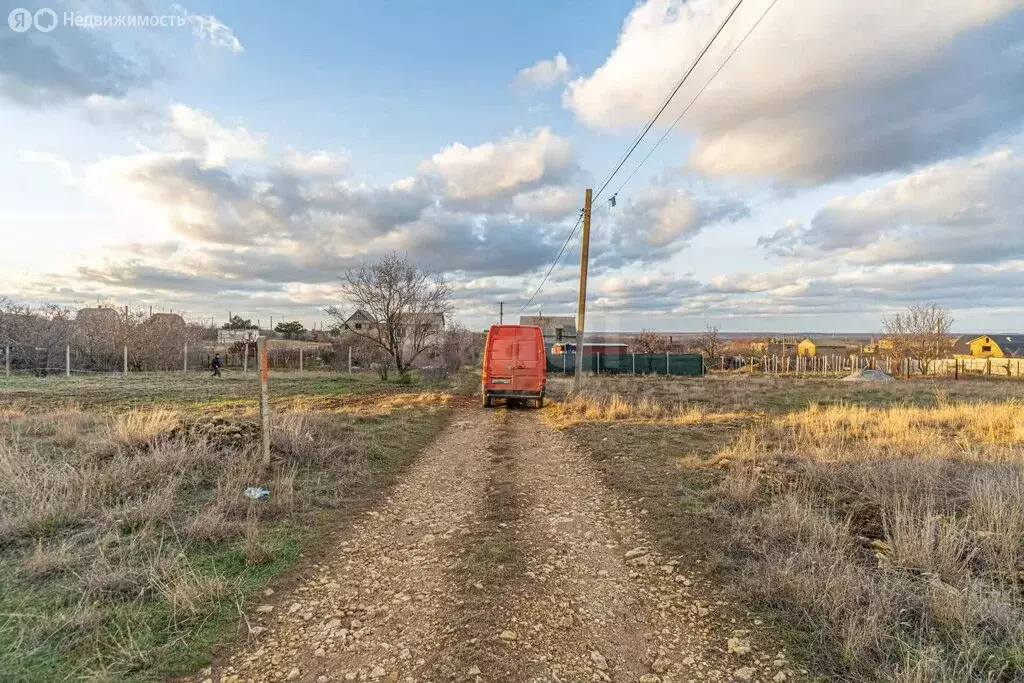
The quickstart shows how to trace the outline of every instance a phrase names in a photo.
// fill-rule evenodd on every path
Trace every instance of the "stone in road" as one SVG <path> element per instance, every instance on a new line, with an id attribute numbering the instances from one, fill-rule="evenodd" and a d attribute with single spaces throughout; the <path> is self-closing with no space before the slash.
<path id="1" fill-rule="evenodd" d="M 213 681 L 630 681 L 669 683 L 673 681 L 795 680 L 788 659 L 754 621 L 716 596 L 709 586 L 680 570 L 689 564 L 659 555 L 645 531 L 642 514 L 606 487 L 587 458 L 566 437 L 544 426 L 535 411 L 477 410 L 465 412 L 411 465 L 385 500 L 354 524 L 328 563 L 322 565 L 271 611 L 256 612 L 248 617 L 258 636 L 211 671 Z"/>

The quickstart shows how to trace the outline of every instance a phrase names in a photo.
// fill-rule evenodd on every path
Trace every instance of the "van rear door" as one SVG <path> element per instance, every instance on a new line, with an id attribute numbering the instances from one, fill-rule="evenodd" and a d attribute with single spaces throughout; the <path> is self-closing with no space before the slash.
<path id="1" fill-rule="evenodd" d="M 543 342 L 539 335 L 536 327 L 522 327 L 517 330 L 515 338 L 515 372 L 513 376 L 513 389 L 517 391 L 530 392 L 539 392 L 544 389 L 545 361 Z"/>

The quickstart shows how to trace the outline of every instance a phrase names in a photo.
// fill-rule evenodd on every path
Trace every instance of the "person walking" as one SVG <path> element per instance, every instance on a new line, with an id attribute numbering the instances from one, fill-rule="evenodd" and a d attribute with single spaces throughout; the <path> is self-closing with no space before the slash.
<path id="1" fill-rule="evenodd" d="M 222 362 L 219 354 L 216 354 L 211 362 L 212 371 L 212 376 L 217 377 L 221 377 L 221 372 Z"/>

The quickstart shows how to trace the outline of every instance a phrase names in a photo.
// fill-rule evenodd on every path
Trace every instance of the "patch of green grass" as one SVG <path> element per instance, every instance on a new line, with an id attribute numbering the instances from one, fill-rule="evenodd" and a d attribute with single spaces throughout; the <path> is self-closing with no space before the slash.
<path id="1" fill-rule="evenodd" d="M 246 421 L 233 418 L 238 400 L 230 390 L 216 397 L 172 402 L 183 422 L 152 438 L 115 443 L 111 425 L 124 417 L 125 386 L 108 386 L 93 380 L 78 387 L 82 399 L 73 410 L 62 408 L 67 397 L 41 388 L 33 377 L 33 399 L 13 401 L 0 434 L 0 470 L 10 475 L 0 482 L 0 520 L 9 517 L 0 546 L 0 681 L 165 680 L 208 664 L 215 646 L 243 636 L 241 610 L 274 577 L 295 567 L 301 553 L 315 553 L 344 519 L 348 504 L 388 482 L 405 462 L 440 431 L 448 414 L 442 398 L 395 402 L 377 380 L 310 377 L 295 380 L 278 411 L 270 471 L 253 464 L 253 433 Z M 247 485 L 267 485 L 272 492 L 269 500 L 254 503 L 240 496 Z M 315 399 L 348 393 L 366 397 L 318 408 Z M 178 395 L 165 382 L 139 400 Z M 57 442 L 52 435 L 80 426 L 75 441 Z"/>

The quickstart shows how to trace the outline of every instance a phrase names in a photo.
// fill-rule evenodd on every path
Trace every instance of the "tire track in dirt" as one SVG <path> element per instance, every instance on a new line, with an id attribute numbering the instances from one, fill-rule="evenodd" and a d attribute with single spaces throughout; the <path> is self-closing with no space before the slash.
<path id="1" fill-rule="evenodd" d="M 275 608 L 252 617 L 254 640 L 209 677 L 221 681 L 439 681 L 627 681 L 643 683 L 746 680 L 768 682 L 794 679 L 785 655 L 772 655 L 772 639 L 736 608 L 710 598 L 711 590 L 680 571 L 681 564 L 654 551 L 641 514 L 605 486 L 596 469 L 568 438 L 542 424 L 537 411 L 467 409 L 415 460 L 381 506 L 365 514 L 344 537 L 333 561 L 321 567 Z"/>
<path id="2" fill-rule="evenodd" d="M 456 573 L 462 593 L 457 610 L 452 617 L 458 637 L 431 672 L 433 680 L 456 681 L 474 681 L 481 677 L 490 680 L 506 680 L 516 667 L 500 636 L 508 617 L 508 602 L 522 572 L 525 560 L 518 531 L 518 522 L 523 510 L 530 505 L 529 493 L 520 489 L 517 480 L 518 458 L 511 444 L 510 415 L 506 410 L 478 411 L 481 422 L 491 421 L 496 425 L 487 455 L 488 482 L 480 523 L 462 550 L 463 558 Z"/>
<path id="3" fill-rule="evenodd" d="M 262 606 L 249 618 L 254 641 L 229 658 L 225 667 L 211 672 L 211 680 L 226 681 L 278 681 L 421 680 L 425 671 L 435 668 L 444 653 L 453 651 L 458 633 L 452 621 L 452 606 L 461 599 L 456 575 L 469 538 L 475 537 L 483 515 L 484 496 L 488 482 L 488 444 L 493 443 L 496 424 L 456 421 L 416 459 L 382 505 L 364 514 L 340 544 L 331 564 L 315 566 L 316 574 L 299 585 L 278 607 Z"/>
<path id="4" fill-rule="evenodd" d="M 760 639 L 741 611 L 708 597 L 693 578 L 679 572 L 680 564 L 655 552 L 640 515 L 604 485 L 595 469 L 567 438 L 541 424 L 537 412 L 511 412 L 510 437 L 517 456 L 517 487 L 530 493 L 533 505 L 523 509 L 518 521 L 519 544 L 525 557 L 522 577 L 510 606 L 518 636 L 506 644 L 518 667 L 516 676 L 489 680 L 558 681 L 639 681 L 646 683 L 681 681 L 793 680 L 785 656 L 779 657 L 769 638 Z"/>

